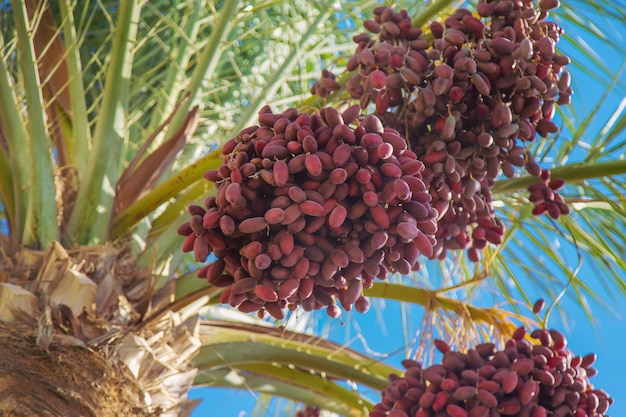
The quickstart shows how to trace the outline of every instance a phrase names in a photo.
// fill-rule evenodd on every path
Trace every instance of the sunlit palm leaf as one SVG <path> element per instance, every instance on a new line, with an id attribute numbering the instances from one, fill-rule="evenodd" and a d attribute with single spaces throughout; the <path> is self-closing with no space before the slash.
<path id="1" fill-rule="evenodd" d="M 387 383 L 387 377 L 390 373 L 399 371 L 393 368 L 343 346 L 313 336 L 261 326 L 223 322 L 206 322 L 204 329 L 204 346 L 196 359 L 196 363 L 199 368 L 207 371 L 250 363 L 277 363 L 311 370 L 325 375 L 329 378 L 347 380 L 366 385 L 379 390 L 384 389 Z"/>
<path id="2" fill-rule="evenodd" d="M 268 364 L 251 364 L 243 365 L 238 369 L 225 369 L 199 374 L 196 379 L 196 383 L 200 386 L 206 386 L 227 387 L 253 391 L 281 397 L 309 404 L 314 404 L 343 416 L 352 416 L 357 417 L 366 415 L 367 410 L 374 405 L 367 400 L 362 398 L 355 392 L 342 387 L 323 377 L 283 366 Z"/>

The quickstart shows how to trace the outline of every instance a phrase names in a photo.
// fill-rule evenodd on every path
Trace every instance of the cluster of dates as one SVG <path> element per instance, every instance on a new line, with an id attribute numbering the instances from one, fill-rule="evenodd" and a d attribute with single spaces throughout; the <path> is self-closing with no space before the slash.
<path id="1" fill-rule="evenodd" d="M 182 250 L 194 253 L 196 261 L 204 262 L 211 251 L 218 260 L 200 269 L 199 274 L 216 286 L 228 287 L 220 300 L 245 312 L 266 311 L 276 318 L 284 317 L 285 308 L 301 305 L 306 311 L 325 308 L 330 316 L 336 317 L 341 313 L 336 301 L 346 310 L 367 311 L 370 302 L 362 295 L 363 288 L 369 288 L 375 278 L 385 279 L 388 273 L 399 272 L 405 275 L 419 268 L 418 257 L 432 255 L 437 212 L 430 205 L 431 198 L 421 176 L 424 167 L 395 129 L 385 128 L 376 116 L 368 115 L 354 128 L 349 126 L 359 116 L 359 106 L 354 106 L 341 113 L 331 107 L 311 116 L 291 109 L 275 115 L 267 106 L 259 114 L 259 125 L 247 128 L 223 146 L 223 165 L 205 174 L 206 179 L 216 184 L 217 195 L 206 199 L 205 207 L 190 206 L 191 220 L 179 227 L 178 233 L 186 237 Z"/>
<path id="2" fill-rule="evenodd" d="M 541 181 L 531 184 L 527 189 L 529 192 L 529 199 L 534 205 L 532 213 L 535 215 L 540 215 L 546 212 L 552 218 L 557 219 L 560 215 L 569 213 L 569 208 L 565 203 L 561 195 L 556 192 L 564 186 L 564 182 L 561 178 L 551 179 L 550 170 L 542 170 L 540 176 Z"/>
<path id="3" fill-rule="evenodd" d="M 321 417 L 321 410 L 317 407 L 309 405 L 307 405 L 302 409 L 297 411 L 295 415 L 295 417 Z"/>
<path id="4" fill-rule="evenodd" d="M 382 401 L 373 408 L 369 417 L 493 417 L 506 416 L 529 417 L 588 417 L 604 417 L 613 400 L 607 393 L 592 386 L 588 379 L 598 373 L 592 366 L 596 359 L 595 353 L 576 357 L 567 347 L 567 340 L 559 331 L 543 329 L 533 331 L 529 336 L 538 343 L 533 345 L 525 338 L 526 330 L 521 326 L 506 344 L 504 351 L 497 351 L 493 343 L 483 343 L 465 353 L 454 351 L 442 340 L 434 342 L 443 355 L 442 363 L 433 365 L 425 369 L 416 361 L 406 359 L 403 364 L 407 370 L 404 377 L 390 375 L 390 385 L 382 392 Z"/>
<path id="5" fill-rule="evenodd" d="M 407 139 L 410 148 L 425 165 L 423 177 L 433 198 L 432 203 L 438 213 L 437 243 L 431 257 L 444 259 L 447 249 L 468 249 L 468 257 L 475 261 L 487 243 L 500 244 L 504 230 L 503 225 L 494 215 L 490 188 L 501 171 L 508 177 L 515 175 L 515 167 L 525 167 L 532 176 L 539 176 L 542 171 L 525 145 L 539 135 L 544 137 L 559 130 L 552 120 L 556 104 L 568 104 L 572 93 L 569 73 L 562 69 L 570 60 L 554 51 L 562 31 L 556 23 L 543 21 L 551 8 L 558 6 L 558 1 L 541 0 L 538 9 L 528 0 L 498 0 L 478 3 L 478 19 L 467 9 L 459 9 L 443 22 L 433 22 L 430 26 L 431 41 L 427 41 L 419 28 L 413 27 L 408 13 L 383 6 L 374 10 L 375 19 L 363 22 L 368 32 L 353 37 L 358 46 L 347 64 L 348 70 L 358 70 L 345 86 L 353 99 L 359 99 L 364 110 L 371 103 L 384 124 L 397 130 Z M 568 212 L 555 203 L 549 213 L 554 217 Z"/>
<path id="6" fill-rule="evenodd" d="M 557 191 L 563 183 L 538 166 L 525 144 L 558 129 L 552 120 L 556 105 L 570 102 L 569 74 L 562 69 L 570 60 L 554 51 L 562 31 L 555 23 L 543 21 L 557 0 L 542 0 L 537 8 L 528 0 L 495 0 L 478 3 L 477 16 L 461 8 L 443 22 L 431 22 L 428 42 L 421 29 L 413 26 L 409 14 L 384 6 L 374 9 L 374 19 L 363 22 L 369 32 L 354 36 L 358 47 L 346 67 L 357 72 L 345 85 L 350 95 L 361 102 L 341 112 L 329 107 L 311 115 L 289 109 L 278 115 L 265 108 L 259 113 L 259 125 L 248 127 L 223 146 L 223 165 L 205 176 L 217 185 L 217 196 L 206 199 L 204 207 L 190 206 L 191 220 L 178 229 L 186 238 L 182 250 L 194 253 L 197 262 L 204 262 L 212 251 L 218 261 L 199 270 L 214 286 L 228 287 L 220 300 L 246 312 L 268 312 L 275 317 L 283 317 L 286 309 L 302 305 L 305 310 L 325 308 L 333 318 L 340 314 L 339 304 L 345 309 L 367 310 L 370 306 L 362 293 L 376 278 L 385 279 L 389 271 L 406 274 L 419 268 L 418 255 L 442 260 L 449 250 L 467 250 L 469 259 L 476 262 L 487 243 L 500 244 L 505 228 L 493 212 L 491 188 L 500 172 L 512 177 L 515 167 L 525 166 L 527 171 L 543 180 L 529 188 L 535 214 L 547 213 L 554 218 L 569 211 Z M 310 91 L 324 97 L 341 87 L 327 70 Z M 376 114 L 362 115 L 369 108 Z"/>

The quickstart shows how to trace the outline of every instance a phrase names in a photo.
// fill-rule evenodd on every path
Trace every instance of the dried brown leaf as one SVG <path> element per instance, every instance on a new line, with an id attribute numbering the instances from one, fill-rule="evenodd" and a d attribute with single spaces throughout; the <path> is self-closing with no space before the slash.
<path id="1" fill-rule="evenodd" d="M 66 114 L 71 115 L 71 101 L 68 87 L 69 83 L 69 73 L 66 58 L 66 50 L 62 40 L 60 32 L 48 3 L 40 0 L 27 0 L 25 3 L 27 10 L 29 21 L 36 19 L 33 35 L 33 43 L 38 65 L 40 79 L 43 84 L 43 88 L 49 89 L 51 103 L 46 103 L 48 108 L 52 102 L 58 104 Z"/>
<path id="2" fill-rule="evenodd" d="M 122 175 L 117 183 L 114 204 L 113 216 L 122 212 L 151 189 L 174 160 L 177 154 L 184 146 L 187 140 L 194 132 L 197 127 L 199 118 L 199 107 L 195 106 L 187 115 L 182 125 L 174 135 L 162 144 L 153 152 L 140 162 L 137 162 L 155 136 L 151 136 L 132 162 Z"/>

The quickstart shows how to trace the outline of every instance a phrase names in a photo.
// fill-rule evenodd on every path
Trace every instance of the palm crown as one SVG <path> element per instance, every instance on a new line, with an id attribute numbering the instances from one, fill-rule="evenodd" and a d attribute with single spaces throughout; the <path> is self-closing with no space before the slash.
<path id="1" fill-rule="evenodd" d="M 187 374 L 186 383 L 250 389 L 320 406 L 343 415 L 363 415 L 377 399 L 343 386 L 346 380 L 381 391 L 388 386 L 387 376 L 400 370 L 323 338 L 280 327 L 287 322 L 257 320 L 233 311 L 224 319 L 218 305 L 223 289 L 197 279 L 194 260 L 180 251 L 183 240 L 175 231 L 189 218 L 188 205 L 203 205 L 207 195 L 215 195 L 217 189 L 202 174 L 222 165 L 221 145 L 254 123 L 266 104 L 278 113 L 291 106 L 306 112 L 352 103 L 345 86 L 352 75 L 345 67 L 356 46 L 351 40 L 377 5 L 366 2 L 338 4 L 328 1 L 243 3 L 235 0 L 217 4 L 200 0 L 181 2 L 27 2 L 12 1 L 0 10 L 2 23 L 0 78 L 0 191 L 4 254 L 23 265 L 26 251 L 39 259 L 34 265 L 42 271 L 53 241 L 80 252 L 71 267 L 86 273 L 101 287 L 105 281 L 77 266 L 91 249 L 105 257 L 101 244 L 124 249 L 138 272 L 131 286 L 117 278 L 134 319 L 107 318 L 107 328 L 140 331 L 161 322 L 166 315 L 181 313 L 182 320 L 200 311 L 214 318 L 184 328 L 201 343 L 171 349 L 175 353 L 186 352 L 178 370 L 188 370 L 186 359 L 195 355 L 193 366 L 200 372 Z M 444 261 L 426 261 L 418 274 L 393 275 L 363 291 L 370 298 L 422 305 L 426 319 L 416 357 L 431 361 L 435 334 L 465 348 L 482 340 L 508 337 L 519 324 L 531 324 L 523 304 L 531 304 L 539 294 L 554 300 L 563 288 L 592 317 L 589 299 L 603 303 L 580 270 L 594 271 L 604 287 L 616 289 L 614 298 L 624 294 L 623 272 L 626 268 L 620 252 L 624 236 L 623 132 L 625 126 L 622 106 L 606 108 L 625 88 L 619 69 L 591 52 L 584 41 L 603 42 L 618 56 L 624 56 L 624 46 L 599 29 L 623 22 L 624 11 L 602 1 L 591 4 L 570 1 L 550 15 L 568 28 L 558 46 L 565 53 L 582 57 L 571 72 L 587 73 L 604 91 L 595 102 L 574 79 L 573 104 L 559 109 L 559 138 L 537 141 L 530 146 L 538 162 L 567 184 L 563 195 L 572 212 L 556 220 L 534 216 L 525 189 L 538 179 L 529 175 L 498 179 L 492 189 L 497 216 L 507 226 L 500 245 L 487 247 L 478 262 L 469 262 L 467 254 L 452 251 Z M 444 20 L 457 7 L 449 0 L 407 7 L 414 26 L 427 28 L 433 19 Z M 20 283 L 40 299 L 30 319 L 45 317 L 45 291 L 35 291 L 41 272 L 25 276 L 7 267 L 8 283 Z M 324 68 L 333 69 L 341 89 L 325 97 L 308 93 Z M 118 339 L 102 339 L 103 333 L 86 334 L 53 322 L 54 333 L 65 332 L 91 346 L 101 347 Z M 476 293 L 485 288 L 494 291 L 497 302 L 506 301 L 506 307 L 489 307 Z M 589 25 L 579 20 L 578 8 L 601 11 Z M 52 312 L 78 294 L 69 289 L 65 302 L 52 296 Z M 576 250 L 574 266 L 555 242 Z M 13 291 L 1 309 L 9 309 L 18 298 Z M 594 127 L 603 113 L 610 115 L 601 129 Z M 70 317 L 90 308 L 78 303 Z M 19 315 L 11 314 L 2 319 L 20 321 Z M 13 288 L 2 283 L 5 294 Z"/>

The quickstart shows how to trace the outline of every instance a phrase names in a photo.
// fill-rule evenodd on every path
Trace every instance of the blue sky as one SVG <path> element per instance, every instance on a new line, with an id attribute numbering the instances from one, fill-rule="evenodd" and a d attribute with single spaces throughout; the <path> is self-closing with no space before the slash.
<path id="1" fill-rule="evenodd" d="M 576 355 L 584 355 L 591 352 L 597 353 L 598 359 L 595 366 L 599 371 L 598 375 L 591 379 L 592 384 L 609 392 L 615 400 L 609 414 L 613 416 L 626 416 L 626 391 L 623 387 L 626 368 L 623 358 L 626 341 L 626 309 L 623 304 L 612 304 L 593 271 L 583 265 L 579 277 L 608 301 L 609 308 L 594 307 L 594 323 L 590 322 L 581 308 L 565 296 L 561 303 L 568 315 L 564 321 L 554 313 L 548 326 L 561 329 L 568 339 L 570 348 Z M 422 308 L 411 307 L 411 322 L 407 324 L 401 320 L 402 312 L 398 303 L 385 301 L 382 313 L 374 307 L 368 314 L 344 313 L 343 321 L 357 323 L 369 350 L 389 356 L 384 360 L 392 365 L 399 367 L 409 343 L 404 336 L 408 328 L 409 337 L 420 329 Z M 191 398 L 204 398 L 203 402 L 196 410 L 192 416 L 251 416 L 256 402 L 256 393 L 211 388 L 192 390 Z M 583 69 L 590 64 L 577 52 L 564 45 L 564 49 L 579 66 L 571 65 L 569 69 L 572 73 L 575 90 L 574 104 L 585 117 L 606 88 L 591 78 Z M 350 347 L 360 350 L 364 349 L 355 332 L 355 326 L 342 326 L 340 321 L 327 319 L 323 312 L 315 316 L 318 331 L 329 331 L 330 340 L 338 341 L 351 340 Z M 591 124 L 590 133 L 598 131 L 603 128 L 612 114 L 626 96 L 626 77 L 622 74 L 621 84 L 611 92 L 606 105 Z M 624 64 L 626 57 L 607 52 L 607 46 L 598 41 L 591 41 L 586 38 L 592 53 L 603 59 L 608 67 L 615 70 Z M 624 22 L 613 22 L 616 26 L 611 31 L 621 27 L 621 33 L 626 33 Z M 567 33 L 574 34 L 575 30 L 562 21 Z M 387 319 L 381 328 L 381 315 Z M 575 258 L 575 254 L 569 253 L 566 257 Z"/>

